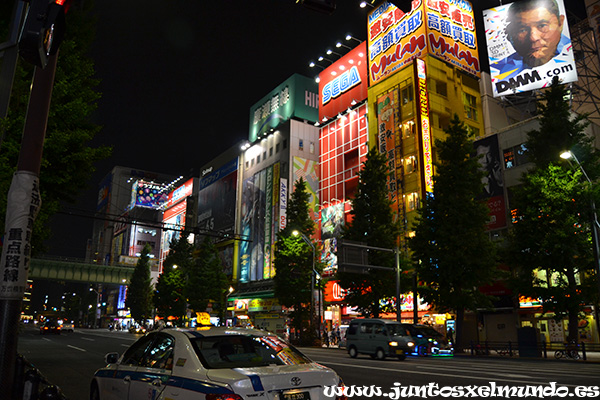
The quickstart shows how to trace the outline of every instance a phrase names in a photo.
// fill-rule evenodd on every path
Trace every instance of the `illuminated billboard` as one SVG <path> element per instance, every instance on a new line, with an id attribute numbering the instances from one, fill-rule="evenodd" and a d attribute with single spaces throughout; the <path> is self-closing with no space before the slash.
<path id="1" fill-rule="evenodd" d="M 369 76 L 372 84 L 379 82 L 411 62 L 428 54 L 447 62 L 475 76 L 479 76 L 480 72 L 473 9 L 470 2 L 463 0 L 413 0 L 411 11 L 407 14 L 385 0 L 368 15 L 368 30 Z"/>
<path id="2" fill-rule="evenodd" d="M 486 10 L 483 13 L 491 76 L 494 97 L 529 91 L 549 86 L 555 76 L 563 83 L 577 81 L 577 74 L 563 0 L 524 0 Z"/>
<path id="3" fill-rule="evenodd" d="M 298 74 L 294 74 L 251 107 L 250 112 L 250 128 L 249 141 L 253 142 L 268 134 L 271 129 L 277 128 L 277 126 L 293 117 L 310 121 L 316 123 L 318 116 L 318 87 L 315 80 Z"/>
<path id="4" fill-rule="evenodd" d="M 366 42 L 363 42 L 350 51 L 319 74 L 319 98 L 320 102 L 319 109 L 319 120 L 330 119 L 337 116 L 338 113 L 344 112 L 355 104 L 364 100 L 367 98 L 368 80 L 368 70 L 366 52 Z"/>
<path id="5" fill-rule="evenodd" d="M 137 180 L 132 186 L 132 196 L 129 208 L 139 207 L 157 209 L 161 207 L 168 199 L 167 186 L 163 184 L 159 184 L 151 182 L 147 182 L 142 180 Z"/>
<path id="6" fill-rule="evenodd" d="M 421 129 L 420 143 L 422 150 L 422 157 L 424 168 L 424 173 L 423 175 L 424 183 L 423 187 L 426 192 L 433 192 L 433 168 L 432 143 L 429 116 L 429 101 L 427 92 L 426 67 L 426 63 L 422 60 L 418 59 L 416 65 L 417 73 L 416 73 L 418 85 L 418 93 L 419 97 L 418 102 L 418 112 Z"/>

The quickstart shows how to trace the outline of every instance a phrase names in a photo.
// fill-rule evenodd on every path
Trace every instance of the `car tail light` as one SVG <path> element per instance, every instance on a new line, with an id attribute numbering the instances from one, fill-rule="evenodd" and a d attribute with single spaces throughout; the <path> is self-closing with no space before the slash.
<path id="1" fill-rule="evenodd" d="M 243 400 L 242 397 L 236 394 L 207 394 L 206 396 L 206 400 Z"/>

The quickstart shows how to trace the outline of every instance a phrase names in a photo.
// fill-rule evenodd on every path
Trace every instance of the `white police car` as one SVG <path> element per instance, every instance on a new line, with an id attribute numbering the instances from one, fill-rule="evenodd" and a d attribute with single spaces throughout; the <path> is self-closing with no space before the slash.
<path id="1" fill-rule="evenodd" d="M 193 329 L 166 329 L 149 333 L 134 343 L 121 357 L 116 353 L 106 354 L 107 366 L 96 371 L 90 387 L 90 400 L 238 400 L 245 399 L 268 400 L 315 400 L 324 398 L 324 386 L 342 386 L 341 380 L 333 370 L 312 361 L 275 334 L 258 330 L 238 328 L 204 327 Z"/>

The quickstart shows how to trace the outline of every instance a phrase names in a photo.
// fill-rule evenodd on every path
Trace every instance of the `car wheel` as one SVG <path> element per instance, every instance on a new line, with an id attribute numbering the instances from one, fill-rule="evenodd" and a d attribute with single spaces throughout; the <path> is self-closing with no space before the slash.
<path id="1" fill-rule="evenodd" d="M 96 382 L 93 382 L 90 389 L 90 400 L 100 400 L 99 390 L 97 385 Z"/>
<path id="2" fill-rule="evenodd" d="M 348 349 L 348 353 L 352 358 L 356 358 L 358 354 L 356 347 L 352 346 Z"/>
<path id="3" fill-rule="evenodd" d="M 405 360 L 407 356 L 405 355 L 407 354 L 401 354 L 403 355 L 399 355 L 397 356 L 400 361 L 401 361 Z"/>
<path id="4" fill-rule="evenodd" d="M 376 358 L 379 360 L 385 360 L 386 356 L 386 355 L 382 348 L 378 348 L 376 352 Z"/>
<path id="5" fill-rule="evenodd" d="M 418 352 L 419 356 L 424 357 L 428 355 L 427 347 L 425 346 L 419 346 L 418 348 Z"/>

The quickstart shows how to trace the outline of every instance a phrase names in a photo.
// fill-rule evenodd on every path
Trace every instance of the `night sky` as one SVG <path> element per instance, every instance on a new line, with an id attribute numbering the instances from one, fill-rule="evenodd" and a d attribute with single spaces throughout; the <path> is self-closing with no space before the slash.
<path id="1" fill-rule="evenodd" d="M 249 107 L 294 73 L 315 77 L 320 69 L 308 67 L 308 63 L 322 55 L 336 61 L 338 55 L 325 56 L 327 47 L 341 54 L 346 48 L 335 49 L 335 43 L 339 40 L 352 47 L 359 43 L 343 41 L 347 33 L 361 40 L 366 40 L 366 18 L 369 8 L 359 9 L 360 0 L 337 0 L 336 12 L 329 15 L 306 9 L 292 0 L 141 0 L 117 1 L 95 0 L 97 36 L 92 49 L 97 75 L 101 80 L 99 91 L 103 94 L 94 120 L 104 128 L 92 144 L 111 144 L 114 148 L 113 157 L 100 163 L 77 204 L 66 207 L 91 213 L 95 210 L 98 182 L 116 165 L 175 175 L 199 175 L 199 168 L 228 148 L 248 137 Z M 92 237 L 92 219 L 59 214 L 54 225 L 54 239 L 50 241 L 48 254 L 84 258 L 87 239 Z M 481 11 L 500 4 L 497 0 L 473 0 L 477 27 L 482 28 Z M 566 8 L 582 16 L 583 0 L 566 0 Z M 487 69 L 484 35 L 478 32 L 479 47 L 483 68 Z"/>

